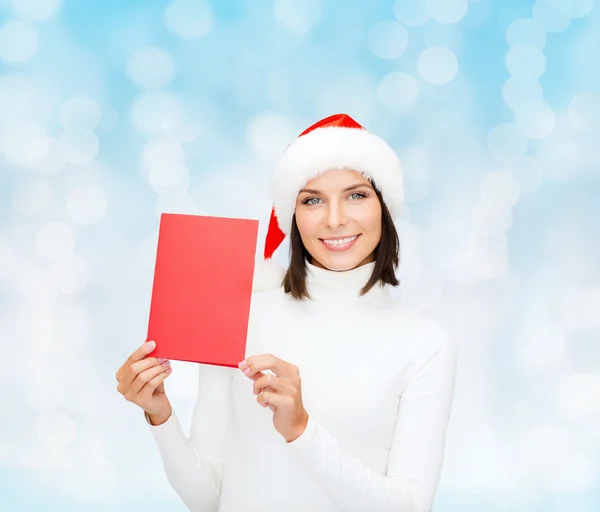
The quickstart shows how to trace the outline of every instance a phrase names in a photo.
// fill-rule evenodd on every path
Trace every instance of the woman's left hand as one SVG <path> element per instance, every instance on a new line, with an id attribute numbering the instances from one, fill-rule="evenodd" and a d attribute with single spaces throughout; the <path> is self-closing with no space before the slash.
<path id="1" fill-rule="evenodd" d="M 258 396 L 256 401 L 264 407 L 269 406 L 274 413 L 273 422 L 276 429 L 289 443 L 299 437 L 305 430 L 308 420 L 308 414 L 303 406 L 301 390 L 301 381 L 298 368 L 288 362 L 269 354 L 250 356 L 238 365 L 245 375 L 254 381 L 254 394 Z M 262 373 L 267 370 L 272 371 L 275 375 Z"/>

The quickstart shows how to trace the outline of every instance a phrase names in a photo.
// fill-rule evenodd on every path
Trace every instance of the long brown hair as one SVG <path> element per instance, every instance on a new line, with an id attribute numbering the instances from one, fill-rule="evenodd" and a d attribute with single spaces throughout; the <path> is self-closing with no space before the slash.
<path id="1" fill-rule="evenodd" d="M 400 247 L 399 238 L 393 220 L 380 192 L 370 179 L 382 209 L 382 231 L 380 241 L 374 251 L 375 263 L 373 271 L 368 281 L 361 290 L 360 295 L 366 295 L 377 283 L 397 286 L 401 283 L 397 279 L 395 272 L 399 264 L 399 253 Z M 312 257 L 303 244 L 296 222 L 295 213 L 292 219 L 290 237 L 290 264 L 282 282 L 285 293 L 290 294 L 295 300 L 310 299 L 306 284 L 306 276 L 307 272 L 306 261 L 312 263 Z"/>

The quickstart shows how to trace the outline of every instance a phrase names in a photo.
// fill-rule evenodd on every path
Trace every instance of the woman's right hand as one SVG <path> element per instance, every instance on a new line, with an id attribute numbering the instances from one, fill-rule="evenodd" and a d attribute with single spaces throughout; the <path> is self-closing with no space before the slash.
<path id="1" fill-rule="evenodd" d="M 118 382 L 117 390 L 129 401 L 134 403 L 143 409 L 149 416 L 153 424 L 157 424 L 154 419 L 165 421 L 169 418 L 172 412 L 171 406 L 164 389 L 164 381 L 171 373 L 170 361 L 146 356 L 154 350 L 156 345 L 154 341 L 145 343 L 132 353 L 116 373 L 116 378 Z"/>

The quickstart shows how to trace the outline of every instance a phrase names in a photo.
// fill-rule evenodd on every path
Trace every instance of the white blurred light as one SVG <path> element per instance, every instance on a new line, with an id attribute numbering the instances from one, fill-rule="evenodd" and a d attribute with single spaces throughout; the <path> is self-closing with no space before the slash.
<path id="1" fill-rule="evenodd" d="M 580 129 L 592 133 L 600 133 L 600 94 L 591 92 L 584 92 L 575 96 L 570 102 L 568 112 L 570 121 Z"/>
<path id="2" fill-rule="evenodd" d="M 511 207 L 517 202 L 521 194 L 520 184 L 513 174 L 506 170 L 498 170 L 487 174 L 483 180 L 481 186 L 481 196 L 484 201 L 489 204 L 495 204 L 501 206 Z"/>
<path id="3" fill-rule="evenodd" d="M 25 383 L 25 402 L 30 408 L 41 413 L 52 411 L 61 405 L 64 401 L 64 390 L 59 381 L 51 375 L 47 374 L 37 380 L 28 379 Z"/>
<path id="4" fill-rule="evenodd" d="M 454 79 L 458 71 L 458 62 L 453 52 L 442 46 L 432 46 L 425 50 L 419 55 L 417 65 L 419 73 L 424 80 L 432 84 L 441 85 L 448 83 Z"/>
<path id="5" fill-rule="evenodd" d="M 51 137 L 41 137 L 35 141 L 30 145 L 32 156 L 33 154 L 32 170 L 36 173 L 45 176 L 51 176 L 60 172 L 66 162 L 62 146 L 59 140 Z"/>
<path id="6" fill-rule="evenodd" d="M 248 145 L 258 156 L 269 160 L 279 156 L 285 149 L 289 143 L 295 139 L 296 133 L 289 118 L 283 115 L 271 112 L 264 112 L 257 115 L 248 123 L 245 136 Z"/>
<path id="7" fill-rule="evenodd" d="M 197 39 L 206 36 L 210 31 L 214 24 L 214 18 L 212 10 L 208 4 L 203 0 L 173 0 L 165 9 L 164 17 L 167 27 L 176 34 L 181 37 L 187 39 Z"/>
<path id="8" fill-rule="evenodd" d="M 59 222 L 48 222 L 43 225 L 38 232 L 36 238 L 36 247 L 39 254 L 48 259 L 54 261 L 58 261 L 63 259 L 72 254 L 75 246 L 75 234 L 69 225 Z"/>
<path id="9" fill-rule="evenodd" d="M 12 266 L 13 266 L 14 256 L 10 247 L 1 241 L 0 242 L 0 279 L 1 279 L 11 274 Z"/>
<path id="10" fill-rule="evenodd" d="M 537 102 L 522 106 L 516 111 L 515 118 L 515 125 L 528 137 L 534 139 L 540 139 L 545 137 L 551 133 L 555 127 L 556 121 L 554 111 L 550 105 L 543 101 Z"/>
<path id="11" fill-rule="evenodd" d="M 546 35 L 543 29 L 532 19 L 526 18 L 514 20 L 508 28 L 506 34 L 506 38 L 509 45 L 511 47 L 522 45 L 529 45 L 544 49 L 546 42 Z"/>
<path id="12" fill-rule="evenodd" d="M 500 277 L 505 274 L 508 269 L 507 239 L 504 234 L 487 235 L 479 234 L 470 234 L 467 246 L 467 257 L 471 273 L 476 277 L 482 279 L 494 279 Z"/>
<path id="13" fill-rule="evenodd" d="M 28 118 L 33 117 L 39 114 L 38 110 L 40 97 L 38 88 L 39 86 L 28 76 L 18 73 L 0 74 L 0 119 L 5 120 L 10 120 Z"/>
<path id="14" fill-rule="evenodd" d="M 578 18 L 587 16 L 592 10 L 594 6 L 594 0 L 544 0 L 548 5 L 564 16 L 570 18 Z"/>
<path id="15" fill-rule="evenodd" d="M 22 18 L 35 21 L 51 18 L 57 14 L 61 7 L 61 0 L 11 0 L 14 9 Z"/>
<path id="16" fill-rule="evenodd" d="M 164 133 L 168 125 L 172 120 L 180 118 L 180 105 L 176 97 L 172 95 L 163 93 L 149 93 L 143 95 L 136 100 L 132 108 L 132 116 L 135 127 L 141 131 L 153 133 Z"/>
<path id="17" fill-rule="evenodd" d="M 369 32 L 368 41 L 370 50 L 378 57 L 384 59 L 394 59 L 400 57 L 405 51 L 408 45 L 409 37 L 408 31 L 399 23 L 391 21 L 385 21 L 377 23 Z"/>
<path id="18" fill-rule="evenodd" d="M 508 164 L 506 168 L 516 179 L 519 183 L 522 194 L 528 194 L 534 191 L 540 185 L 542 178 L 542 173 L 540 163 L 532 157 L 525 156 Z"/>
<path id="19" fill-rule="evenodd" d="M 538 79 L 544 74 L 546 67 L 546 62 L 545 57 L 541 49 L 533 45 L 521 44 L 523 45 L 513 46 L 509 51 L 506 58 L 506 65 L 507 69 L 512 76 L 516 76 L 527 79 L 534 80 Z"/>
<path id="20" fill-rule="evenodd" d="M 53 195 L 50 183 L 45 179 L 34 177 L 21 178 L 13 187 L 12 196 L 12 203 L 15 208 L 22 213 L 29 215 L 35 215 L 44 212 L 51 204 Z"/>
<path id="21" fill-rule="evenodd" d="M 540 369 L 548 369 L 553 367 L 564 358 L 566 349 L 566 340 L 563 334 L 556 326 L 547 324 L 541 324 L 528 326 L 518 338 L 519 342 L 519 359 L 521 363 L 529 368 Z"/>
<path id="22" fill-rule="evenodd" d="M 147 142 L 143 151 L 143 160 L 147 167 L 151 168 L 159 168 L 170 165 L 174 165 L 183 163 L 185 154 L 183 148 L 179 142 L 168 137 L 162 136 L 156 136 Z"/>
<path id="23" fill-rule="evenodd" d="M 43 157 L 40 150 L 40 143 L 46 136 L 46 132 L 44 126 L 39 122 L 28 120 L 20 120 L 9 123 L 5 131 L 1 140 L 3 153 L 5 157 L 9 162 L 19 166 L 28 167 L 34 167 Z"/>
<path id="24" fill-rule="evenodd" d="M 54 322 L 54 318 L 48 307 L 38 304 L 33 304 L 18 311 L 15 316 L 17 325 L 17 343 L 27 351 L 35 354 L 39 357 L 48 354 L 51 348 L 51 339 Z M 26 381 L 30 381 L 30 377 L 35 377 L 37 368 L 27 367 L 29 373 L 25 373 Z"/>
<path id="25" fill-rule="evenodd" d="M 38 53 L 38 35 L 34 26 L 25 22 L 10 20 L 0 27 L 0 60 L 7 64 L 21 64 L 33 58 Z"/>
<path id="26" fill-rule="evenodd" d="M 519 110 L 534 102 L 543 100 L 543 90 L 539 82 L 535 79 L 519 76 L 520 77 L 511 76 L 505 83 L 502 90 L 503 99 L 512 110 Z"/>
<path id="27" fill-rule="evenodd" d="M 150 170 L 148 178 L 153 189 L 160 194 L 167 193 L 183 193 L 187 192 L 191 184 L 191 178 L 189 170 L 184 164 L 178 163 L 174 163 L 169 165 L 157 166 Z"/>
<path id="28" fill-rule="evenodd" d="M 387 107 L 402 110 L 410 108 L 417 100 L 419 91 L 417 82 L 411 75 L 401 72 L 393 72 L 386 75 L 380 82 L 377 89 L 378 95 L 382 103 Z"/>
<path id="29" fill-rule="evenodd" d="M 74 294 L 79 292 L 87 285 L 89 278 L 89 272 L 88 265 L 79 256 L 71 255 L 53 264 L 49 271 L 52 280 L 56 289 L 60 292 L 66 294 Z"/>
<path id="30" fill-rule="evenodd" d="M 545 31 L 555 33 L 564 31 L 570 26 L 571 19 L 562 14 L 549 4 L 547 0 L 538 0 L 533 6 L 532 12 L 533 18 Z"/>
<path id="31" fill-rule="evenodd" d="M 560 317 L 565 327 L 573 331 L 583 331 L 595 329 L 600 327 L 600 286 L 587 286 L 573 286 L 568 288 L 561 293 L 560 304 Z"/>
<path id="32" fill-rule="evenodd" d="M 308 33 L 311 29 L 315 27 L 320 20 L 322 15 L 322 9 L 321 0 L 275 0 L 274 5 L 275 13 L 276 17 L 283 27 L 294 32 L 303 34 Z"/>
<path id="33" fill-rule="evenodd" d="M 166 51 L 155 47 L 145 46 L 135 50 L 131 56 L 127 64 L 127 73 L 130 79 L 141 87 L 147 90 L 159 90 L 165 87 L 172 79 L 174 72 L 174 64 L 170 55 Z"/>
<path id="34" fill-rule="evenodd" d="M 515 125 L 507 123 L 503 123 L 498 125 L 492 129 L 488 135 L 487 142 L 487 146 L 493 157 L 502 162 L 512 162 L 522 158 L 525 154 L 527 147 L 527 140 L 521 132 L 517 129 Z"/>
<path id="35" fill-rule="evenodd" d="M 440 23 L 447 24 L 458 23 L 465 15 L 468 8 L 468 0 L 425 0 L 427 10 L 431 18 Z"/>
<path id="36" fill-rule="evenodd" d="M 18 264 L 14 276 L 15 290 L 17 291 L 26 305 L 35 306 L 49 306 L 54 304 L 58 297 L 58 291 L 54 288 L 53 283 L 48 273 L 32 266 L 28 264 Z"/>
<path id="37" fill-rule="evenodd" d="M 91 315 L 82 303 L 76 301 L 73 297 L 69 296 L 67 302 L 67 296 L 54 310 L 54 327 L 52 333 L 52 344 L 54 354 L 59 354 L 64 361 L 60 360 L 70 373 L 64 377 L 65 389 L 68 401 L 70 387 L 74 381 L 88 378 L 90 370 L 88 364 L 82 356 L 88 352 L 93 338 L 93 325 Z M 76 366 L 71 368 L 68 366 Z"/>
<path id="38" fill-rule="evenodd" d="M 42 443 L 51 447 L 66 447 L 74 441 L 77 435 L 77 427 L 74 421 L 69 416 L 64 413 L 58 412 L 47 412 L 39 416 L 36 421 L 35 428 L 38 438 Z"/>
<path id="39" fill-rule="evenodd" d="M 506 232 L 511 227 L 513 218 L 511 209 L 505 205 L 494 203 L 481 202 L 473 209 L 472 219 L 473 225 L 483 234 L 497 234 Z"/>
<path id="40" fill-rule="evenodd" d="M 397 19 L 406 26 L 420 26 L 425 24 L 430 19 L 425 0 L 395 0 L 393 7 L 394 13 Z"/>
<path id="41" fill-rule="evenodd" d="M 196 214 L 197 212 L 197 208 L 193 197 L 188 193 L 172 193 L 170 194 L 161 194 L 157 200 L 155 210 L 158 215 L 165 213 Z"/>
<path id="42" fill-rule="evenodd" d="M 99 106 L 94 100 L 87 96 L 83 95 L 79 95 L 70 98 L 61 105 L 59 113 L 59 119 L 62 126 L 67 130 L 92 130 L 99 124 L 101 117 L 101 111 Z"/>
<path id="43" fill-rule="evenodd" d="M 600 421 L 600 386 L 600 375 L 589 373 L 574 373 L 565 377 L 558 383 L 557 390 L 557 396 L 558 404 L 563 414 L 568 418 L 574 420 L 591 420 L 596 422 Z"/>
<path id="44" fill-rule="evenodd" d="M 107 208 L 106 198 L 101 190 L 93 186 L 77 186 L 70 194 L 66 203 L 66 210 L 70 219 L 79 224 L 93 224 L 99 222 L 105 217 Z"/>
<path id="45" fill-rule="evenodd" d="M 92 131 L 84 130 L 67 130 L 62 135 L 59 142 L 61 150 L 66 161 L 80 165 L 89 162 L 97 155 L 99 147 L 99 142 L 98 138 Z"/>

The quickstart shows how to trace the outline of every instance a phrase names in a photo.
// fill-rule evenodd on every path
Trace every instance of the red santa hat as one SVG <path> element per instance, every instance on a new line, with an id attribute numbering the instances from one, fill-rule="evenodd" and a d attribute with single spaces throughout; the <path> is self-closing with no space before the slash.
<path id="1" fill-rule="evenodd" d="M 319 121 L 302 132 L 296 140 L 287 147 L 276 168 L 273 178 L 274 201 L 265 242 L 264 255 L 265 260 L 269 260 L 283 241 L 290 233 L 298 192 L 311 180 L 327 170 L 350 168 L 373 180 L 382 196 L 393 218 L 399 216 L 404 195 L 401 163 L 395 151 L 382 139 L 366 130 L 347 114 L 335 114 Z M 267 271 L 263 266 L 261 273 L 269 274 L 267 281 L 280 283 L 283 272 L 282 268 L 274 273 L 272 268 Z M 271 287 L 264 283 L 257 288 Z"/>

